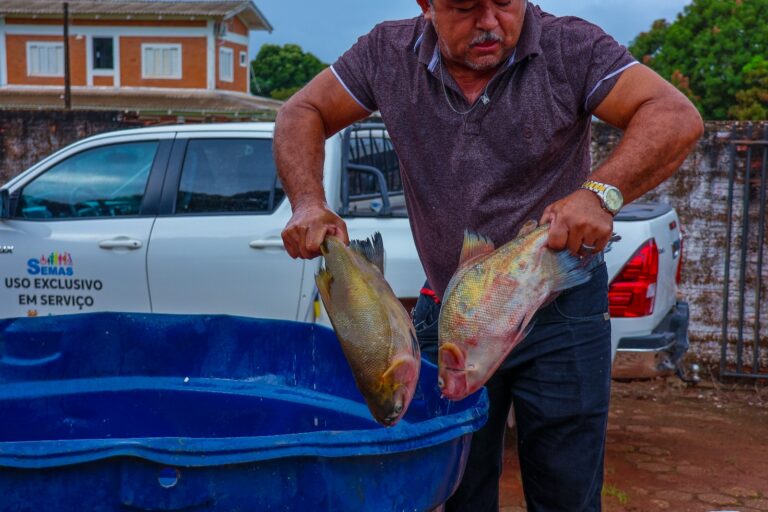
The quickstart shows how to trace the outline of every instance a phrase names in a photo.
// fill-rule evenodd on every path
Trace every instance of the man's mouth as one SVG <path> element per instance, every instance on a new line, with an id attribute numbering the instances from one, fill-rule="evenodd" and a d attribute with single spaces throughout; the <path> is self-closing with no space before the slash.
<path id="1" fill-rule="evenodd" d="M 472 46 L 475 48 L 486 50 L 495 49 L 499 44 L 499 42 L 494 40 L 488 40 L 480 43 L 477 43 Z"/>

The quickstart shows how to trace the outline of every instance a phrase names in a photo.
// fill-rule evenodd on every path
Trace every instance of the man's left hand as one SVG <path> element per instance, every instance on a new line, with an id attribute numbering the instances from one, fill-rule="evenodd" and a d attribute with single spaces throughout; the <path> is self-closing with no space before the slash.
<path id="1" fill-rule="evenodd" d="M 591 191 L 579 189 L 568 196 L 548 206 L 545 210 L 541 218 L 540 224 L 550 223 L 547 246 L 551 249 L 557 251 L 566 249 L 575 255 L 587 255 L 592 252 L 602 251 L 608 243 L 613 231 L 613 216 L 603 209 L 599 198 Z"/>

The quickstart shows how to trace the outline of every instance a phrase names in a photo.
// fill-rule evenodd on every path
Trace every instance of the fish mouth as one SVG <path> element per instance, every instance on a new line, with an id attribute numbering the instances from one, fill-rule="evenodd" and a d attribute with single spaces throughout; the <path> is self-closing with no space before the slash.
<path id="1" fill-rule="evenodd" d="M 398 413 L 395 412 L 389 415 L 379 419 L 381 424 L 386 427 L 391 427 L 398 423 L 403 416 L 402 412 Z"/>
<path id="2" fill-rule="evenodd" d="M 382 421 L 386 426 L 393 426 L 399 419 L 399 415 L 397 416 L 392 416 L 384 418 Z"/>
<path id="3" fill-rule="evenodd" d="M 465 377 L 473 372 L 477 371 L 474 366 L 461 368 L 457 367 L 442 366 L 440 370 L 440 374 L 438 377 L 438 386 L 441 390 L 446 388 L 446 379 L 443 378 L 443 375 L 448 378 L 448 375 L 455 376 L 463 376 Z"/>
<path id="4" fill-rule="evenodd" d="M 477 370 L 473 368 L 458 368 L 443 366 L 442 369 L 448 371 L 456 373 L 464 373 L 473 372 Z"/>

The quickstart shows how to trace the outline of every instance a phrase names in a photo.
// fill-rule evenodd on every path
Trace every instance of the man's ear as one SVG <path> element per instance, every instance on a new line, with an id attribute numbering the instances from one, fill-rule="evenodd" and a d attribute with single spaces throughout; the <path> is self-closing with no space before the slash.
<path id="1" fill-rule="evenodd" d="M 432 14 L 433 10 L 431 5 L 430 0 L 416 0 L 422 10 L 424 15 L 427 20 L 432 20 Z"/>

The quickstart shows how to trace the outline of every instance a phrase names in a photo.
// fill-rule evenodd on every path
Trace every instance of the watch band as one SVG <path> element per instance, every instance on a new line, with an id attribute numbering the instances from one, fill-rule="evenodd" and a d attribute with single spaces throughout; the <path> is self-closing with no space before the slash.
<path id="1" fill-rule="evenodd" d="M 600 200 L 602 208 L 614 217 L 616 215 L 623 205 L 623 198 L 620 190 L 614 186 L 592 180 L 587 180 L 579 187 L 588 190 L 596 194 Z"/>
<path id="2" fill-rule="evenodd" d="M 581 187 L 596 193 L 600 196 L 603 193 L 610 187 L 606 184 L 591 180 L 586 180 L 581 186 Z"/>

